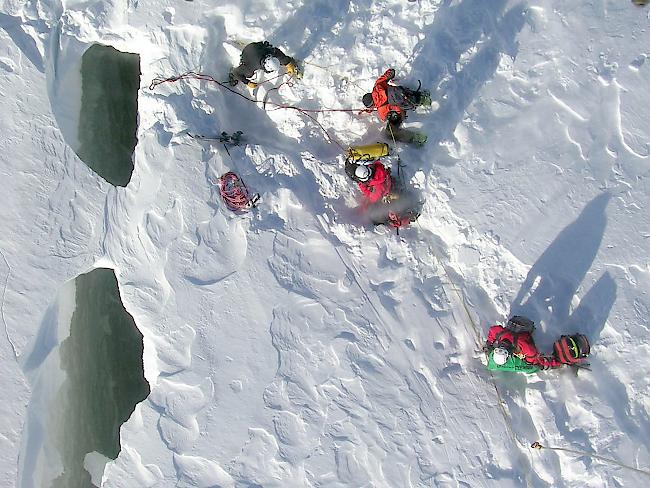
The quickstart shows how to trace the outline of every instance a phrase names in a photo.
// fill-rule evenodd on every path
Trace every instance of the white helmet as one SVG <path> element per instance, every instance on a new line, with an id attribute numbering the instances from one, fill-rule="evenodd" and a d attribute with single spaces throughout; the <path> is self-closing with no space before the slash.
<path id="1" fill-rule="evenodd" d="M 355 170 L 355 175 L 358 180 L 362 182 L 368 181 L 370 178 L 371 174 L 371 170 L 368 166 L 364 165 L 359 165 Z"/>
<path id="2" fill-rule="evenodd" d="M 267 55 L 263 60 L 262 65 L 265 71 L 265 72 L 269 73 L 274 72 L 279 70 L 280 66 L 280 62 L 277 57 L 271 55 Z"/>
<path id="3" fill-rule="evenodd" d="M 492 356 L 493 360 L 496 365 L 501 365 L 505 364 L 508 359 L 509 355 L 509 353 L 507 349 L 502 347 L 497 347 L 493 350 L 493 354 Z"/>

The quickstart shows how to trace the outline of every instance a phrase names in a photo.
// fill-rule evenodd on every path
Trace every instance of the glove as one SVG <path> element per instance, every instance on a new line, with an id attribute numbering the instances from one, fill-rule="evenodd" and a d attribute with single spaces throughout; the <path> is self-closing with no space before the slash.
<path id="1" fill-rule="evenodd" d="M 421 146 L 425 144 L 427 140 L 427 136 L 423 134 L 419 133 L 417 133 L 412 136 L 411 142 L 419 146 Z"/>
<path id="2" fill-rule="evenodd" d="M 256 88 L 259 85 L 256 83 L 251 81 L 250 80 L 247 84 L 248 87 L 252 89 Z"/>
<path id="3" fill-rule="evenodd" d="M 302 78 L 302 73 L 298 66 L 296 60 L 292 61 L 286 65 L 286 69 L 288 74 L 298 79 Z"/>
<path id="4" fill-rule="evenodd" d="M 237 85 L 238 83 L 238 81 L 235 76 L 231 71 L 228 76 L 228 81 L 229 85 L 233 87 Z"/>
<path id="5" fill-rule="evenodd" d="M 391 192 L 383 197 L 382 200 L 384 204 L 388 204 L 399 199 L 399 195 Z"/>
<path id="6" fill-rule="evenodd" d="M 396 125 L 400 123 L 402 119 L 401 115 L 398 112 L 394 111 L 390 111 L 388 114 L 387 118 L 390 123 Z"/>
<path id="7" fill-rule="evenodd" d="M 387 80 L 391 80 L 395 78 L 395 70 L 392 68 L 391 68 L 387 70 Z"/>

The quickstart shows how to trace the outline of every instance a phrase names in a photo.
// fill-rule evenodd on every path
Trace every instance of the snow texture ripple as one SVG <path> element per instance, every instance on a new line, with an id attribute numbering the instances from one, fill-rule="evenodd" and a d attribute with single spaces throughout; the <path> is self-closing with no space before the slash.
<path id="1" fill-rule="evenodd" d="M 22 437 L 31 395 L 27 363 L 48 306 L 65 282 L 95 267 L 115 268 L 123 302 L 143 334 L 145 375 L 152 391 L 121 429 L 121 453 L 95 481 L 105 487 L 519 487 L 645 486 L 645 475 L 585 456 L 550 450 L 531 451 L 530 442 L 595 453 L 641 469 L 650 470 L 650 264 L 648 260 L 650 132 L 648 128 L 650 19 L 648 10 L 620 0 L 557 2 L 549 0 L 239 0 L 100 0 L 94 1 L 0 0 L 0 156 L 4 187 L 0 198 L 1 386 L 5 399 L 0 408 L 0 486 L 28 486 L 26 468 L 37 461 Z M 427 201 L 417 224 L 399 233 L 365 227 L 354 210 L 357 190 L 345 175 L 340 147 L 327 141 L 321 128 L 295 111 L 266 109 L 200 80 L 148 87 L 151 80 L 195 70 L 223 79 L 239 55 L 235 41 L 266 39 L 307 62 L 300 83 L 258 87 L 254 97 L 309 108 L 360 108 L 360 98 L 387 67 L 395 67 L 399 83 L 431 89 L 438 111 L 410 113 L 407 123 L 430 136 L 425 148 L 397 147 L 406 178 L 423 193 Z M 95 42 L 140 55 L 141 79 L 134 172 L 126 188 L 110 186 L 77 158 L 81 56 Z M 485 334 L 489 325 L 517 311 L 538 320 L 537 342 L 546 351 L 558 335 L 579 330 L 593 343 L 592 372 L 552 371 L 532 377 L 488 374 L 472 322 Z M 326 112 L 314 116 L 341 146 L 380 140 L 381 125 L 372 114 Z M 214 180 L 225 171 L 236 170 L 263 199 L 256 211 L 236 216 L 220 203 Z M 249 142 L 226 153 L 220 144 L 193 140 L 186 133 L 213 135 L 243 129 Z M 493 380 L 504 401 L 499 406 Z"/>

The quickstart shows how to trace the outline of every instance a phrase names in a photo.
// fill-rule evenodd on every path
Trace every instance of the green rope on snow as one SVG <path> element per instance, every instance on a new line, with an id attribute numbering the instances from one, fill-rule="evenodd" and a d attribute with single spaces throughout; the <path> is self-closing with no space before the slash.
<path id="1" fill-rule="evenodd" d="M 475 342 L 478 347 L 482 347 L 482 336 L 478 325 L 471 314 L 469 305 L 463 291 L 456 284 L 449 272 L 446 265 L 438 256 L 436 252 L 432 250 L 432 253 L 441 266 L 446 277 L 451 285 L 451 289 L 455 292 L 462 307 L 475 333 Z M 519 444 L 510 416 L 506 408 L 506 404 L 499 390 L 496 379 L 492 371 L 488 370 L 491 382 L 494 388 L 495 394 L 497 398 L 497 403 L 505 424 L 508 435 L 515 447 Z M 531 486 L 531 481 L 530 466 L 525 472 L 526 482 L 526 486 Z M 485 350 L 485 357 L 489 362 L 489 354 Z M 421 223 L 417 222 L 421 229 L 422 229 Z M 533 464 L 531 457 L 531 465 Z"/>

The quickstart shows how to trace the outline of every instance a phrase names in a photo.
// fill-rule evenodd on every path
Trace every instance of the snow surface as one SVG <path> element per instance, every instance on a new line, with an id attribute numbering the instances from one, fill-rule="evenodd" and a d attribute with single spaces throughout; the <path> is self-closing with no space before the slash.
<path id="1" fill-rule="evenodd" d="M 145 372 L 153 391 L 122 428 L 122 452 L 103 472 L 102 487 L 203 487 L 646 486 L 646 475 L 588 457 L 557 451 L 531 451 L 530 442 L 595 453 L 647 471 L 650 467 L 650 262 L 648 258 L 650 177 L 649 82 L 650 11 L 625 1 L 387 0 L 193 0 L 0 0 L 0 157 L 2 161 L 0 268 L 2 335 L 0 354 L 0 486 L 31 486 L 23 467 L 56 462 L 56 453 L 41 454 L 22 444 L 32 389 L 25 360 L 37 345 L 48 307 L 66 282 L 98 265 L 116 268 L 124 303 L 145 337 Z M 314 123 L 292 110 L 266 110 L 205 82 L 181 82 L 148 90 L 151 79 L 196 70 L 222 78 L 239 54 L 227 40 L 265 39 L 308 61 L 303 81 L 269 93 L 269 100 L 313 108 L 358 108 L 360 97 L 387 67 L 394 66 L 402 83 L 429 87 L 441 107 L 435 112 L 412 114 L 408 121 L 430 135 L 425 149 L 398 147 L 407 175 L 426 195 L 425 211 L 416 225 L 399 233 L 362 226 L 354 212 L 356 188 L 344 175 L 341 151 Z M 111 187 L 75 156 L 80 102 L 79 62 L 84 51 L 96 41 L 140 56 L 142 72 L 134 175 L 126 188 Z M 593 342 L 592 372 L 553 371 L 531 377 L 488 374 L 471 321 L 482 331 L 516 311 L 538 320 L 537 344 L 545 350 L 560 333 L 583 331 Z M 317 118 L 341 146 L 378 140 L 381 126 L 374 116 L 332 111 Z M 219 203 L 212 179 L 233 168 L 263 197 L 258 210 L 236 217 Z M 184 132 L 211 134 L 245 130 L 250 143 L 227 154 L 217 145 L 192 141 Z M 504 400 L 505 418 L 493 384 Z"/>

